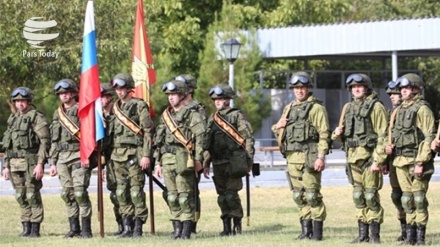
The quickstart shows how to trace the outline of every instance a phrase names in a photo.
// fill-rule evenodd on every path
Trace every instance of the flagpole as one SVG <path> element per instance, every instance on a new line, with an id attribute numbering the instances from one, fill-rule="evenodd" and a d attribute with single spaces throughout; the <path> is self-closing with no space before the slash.
<path id="1" fill-rule="evenodd" d="M 100 235 L 103 239 L 104 235 L 104 219 L 103 200 L 103 190 L 102 185 L 103 181 L 102 176 L 103 176 L 101 158 L 100 153 L 101 155 L 101 142 L 98 142 L 97 145 L 97 151 L 96 149 L 97 154 L 98 174 L 98 193 L 97 191 L 98 197 L 98 218 L 100 229 Z"/>

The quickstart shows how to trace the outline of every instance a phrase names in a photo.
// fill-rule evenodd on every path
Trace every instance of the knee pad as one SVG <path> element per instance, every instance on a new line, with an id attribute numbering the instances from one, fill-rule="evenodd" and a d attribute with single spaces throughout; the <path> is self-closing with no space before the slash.
<path id="1" fill-rule="evenodd" d="M 233 191 L 227 191 L 225 194 L 225 199 L 228 206 L 232 211 L 241 205 L 240 200 L 240 199 L 237 192 Z"/>
<path id="2" fill-rule="evenodd" d="M 404 208 L 405 213 L 410 214 L 414 212 L 415 208 L 414 204 L 414 200 L 413 193 L 411 192 L 403 192 L 402 195 L 401 199 L 403 210 Z"/>
<path id="3" fill-rule="evenodd" d="M 365 192 L 365 198 L 366 204 L 369 209 L 373 211 L 378 211 L 380 208 L 380 203 L 378 200 L 377 194 L 377 190 L 373 188 L 367 188 Z"/>
<path id="4" fill-rule="evenodd" d="M 217 200 L 217 202 L 221 210 L 223 211 L 228 209 L 228 206 L 226 202 L 226 196 L 223 194 L 219 194 Z"/>
<path id="5" fill-rule="evenodd" d="M 364 195 L 363 188 L 359 187 L 354 187 L 353 190 L 353 200 L 356 207 L 357 208 L 365 208 L 367 206 L 366 203 Z"/>
<path id="6" fill-rule="evenodd" d="M 170 207 L 172 211 L 178 211 L 180 208 L 179 204 L 178 199 L 177 191 L 168 191 L 167 198 L 168 204 Z"/>
<path id="7" fill-rule="evenodd" d="M 414 192 L 414 197 L 415 207 L 417 211 L 417 212 L 422 213 L 427 212 L 428 203 L 426 197 L 426 192 L 422 191 L 418 191 Z"/>
<path id="8" fill-rule="evenodd" d="M 24 206 L 26 205 L 25 198 L 25 190 L 22 188 L 16 188 L 15 191 L 15 198 L 18 203 L 20 206 Z"/>
<path id="9" fill-rule="evenodd" d="M 84 190 L 86 189 L 80 188 L 75 188 L 74 195 L 75 193 L 75 199 L 78 204 L 78 205 L 83 206 L 87 206 L 89 201 L 89 199 L 87 191 Z"/>
<path id="10" fill-rule="evenodd" d="M 140 207 L 145 207 L 145 198 L 144 193 L 140 188 L 139 186 L 133 186 L 130 190 L 130 196 L 133 203 L 135 207 L 142 208 Z"/>
<path id="11" fill-rule="evenodd" d="M 33 188 L 27 188 L 26 193 L 26 199 L 28 203 L 31 207 L 35 207 L 38 206 L 38 198 L 35 192 L 35 189 Z"/>
<path id="12" fill-rule="evenodd" d="M 191 207 L 189 200 L 189 194 L 187 193 L 179 193 L 178 198 L 179 204 L 182 211 L 182 212 L 187 213 L 191 213 L 192 210 Z"/>
<path id="13" fill-rule="evenodd" d="M 294 188 L 293 193 L 293 199 L 296 204 L 301 208 L 305 206 L 306 205 L 306 201 L 304 199 L 304 189 Z"/>
<path id="14" fill-rule="evenodd" d="M 67 204 L 73 203 L 72 202 L 71 198 L 72 190 L 74 189 L 70 188 L 62 188 L 61 195 L 62 200 Z"/>
<path id="15" fill-rule="evenodd" d="M 110 199 L 113 205 L 118 206 L 119 206 L 119 203 L 117 199 L 116 191 L 111 191 L 110 194 Z"/>
<path id="16" fill-rule="evenodd" d="M 118 185 L 116 191 L 116 197 L 119 204 L 119 205 L 124 206 L 129 204 L 127 203 L 129 203 L 127 199 L 128 199 L 127 190 L 126 184 L 120 184 L 122 185 Z"/>
<path id="17" fill-rule="evenodd" d="M 319 195 L 319 191 L 315 189 L 306 189 L 306 199 L 308 204 L 313 208 L 318 207 L 320 204 L 321 206 L 322 201 Z"/>
<path id="18" fill-rule="evenodd" d="M 402 209 L 402 203 L 401 199 L 402 195 L 402 190 L 399 188 L 397 188 L 393 187 L 392 190 L 391 194 L 391 198 L 393 203 L 396 207 L 398 210 Z"/>

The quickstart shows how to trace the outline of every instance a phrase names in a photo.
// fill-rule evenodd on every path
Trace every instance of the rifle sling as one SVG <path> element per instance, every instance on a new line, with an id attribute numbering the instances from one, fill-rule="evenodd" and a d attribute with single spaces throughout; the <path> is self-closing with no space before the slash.
<path id="1" fill-rule="evenodd" d="M 245 149 L 244 143 L 245 145 L 245 140 L 240 134 L 234 126 L 233 126 L 222 117 L 221 116 L 218 112 L 216 112 L 213 117 L 214 123 L 225 133 L 230 137 L 239 145 Z"/>
<path id="2" fill-rule="evenodd" d="M 392 145 L 392 129 L 394 125 L 396 114 L 397 116 L 397 113 L 400 109 L 400 107 L 399 107 L 395 109 L 392 113 L 390 117 L 390 121 L 388 131 L 388 145 Z"/>
<path id="3" fill-rule="evenodd" d="M 80 136 L 81 136 L 79 127 L 70 119 L 68 115 L 66 115 L 65 110 L 63 105 L 60 105 L 57 110 L 58 115 L 60 120 L 61 125 L 72 135 L 75 136 L 78 141 L 80 140 Z"/>
<path id="4" fill-rule="evenodd" d="M 285 127 L 284 127 L 277 129 L 278 133 L 277 140 L 278 146 L 280 151 L 283 150 L 282 148 L 284 136 L 285 136 Z M 292 106 L 293 108 L 294 103 L 290 103 L 288 110 L 284 112 L 283 113 L 280 119 L 283 119 L 288 117 L 290 113 Z"/>
<path id="5" fill-rule="evenodd" d="M 130 118 L 126 116 L 120 108 L 120 100 L 119 100 L 114 104 L 113 108 L 115 116 L 122 124 L 135 134 L 142 138 L 143 136 L 143 132 L 139 125 L 131 120 Z"/>
<path id="6" fill-rule="evenodd" d="M 177 127 L 177 123 L 176 123 L 171 115 L 170 111 L 171 107 L 168 107 L 164 112 L 164 114 L 162 114 L 162 119 L 165 124 L 166 127 L 169 131 L 175 138 L 175 139 L 185 147 L 190 154 L 192 150 L 192 144 L 190 140 L 186 139 L 186 138 L 182 131 Z"/>

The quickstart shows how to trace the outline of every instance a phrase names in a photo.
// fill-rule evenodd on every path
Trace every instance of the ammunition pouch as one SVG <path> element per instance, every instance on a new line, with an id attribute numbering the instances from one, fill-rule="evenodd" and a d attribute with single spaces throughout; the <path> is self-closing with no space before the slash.
<path id="1" fill-rule="evenodd" d="M 396 156 L 413 157 L 417 156 L 417 150 L 405 148 L 395 148 L 394 151 L 394 155 Z"/>
<path id="2" fill-rule="evenodd" d="M 252 166 L 252 174 L 255 178 L 255 176 L 259 176 L 260 174 L 260 163 L 253 163 Z"/>
<path id="3" fill-rule="evenodd" d="M 60 151 L 79 151 L 80 145 L 79 143 L 62 143 L 57 145 L 57 149 Z"/>

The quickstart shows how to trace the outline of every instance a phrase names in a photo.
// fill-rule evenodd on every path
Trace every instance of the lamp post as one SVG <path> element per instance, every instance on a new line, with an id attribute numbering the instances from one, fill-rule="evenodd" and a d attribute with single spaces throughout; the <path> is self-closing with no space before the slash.
<path id="1" fill-rule="evenodd" d="M 229 69 L 229 85 L 234 91 L 234 63 L 237 58 L 238 58 L 239 52 L 241 45 L 236 39 L 229 39 L 225 41 L 225 42 L 221 44 L 221 48 L 225 56 L 226 60 L 230 62 Z M 231 101 L 230 106 L 232 107 L 234 106 L 232 98 Z"/>

